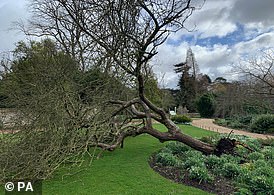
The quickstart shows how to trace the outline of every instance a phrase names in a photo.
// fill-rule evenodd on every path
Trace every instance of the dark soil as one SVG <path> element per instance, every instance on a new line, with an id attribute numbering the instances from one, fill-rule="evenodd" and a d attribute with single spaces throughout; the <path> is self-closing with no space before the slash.
<path id="1" fill-rule="evenodd" d="M 189 176 L 188 172 L 175 167 L 171 167 L 163 166 L 157 163 L 156 162 L 154 157 L 152 157 L 149 162 L 150 166 L 153 170 L 157 172 L 164 177 L 173 181 L 177 183 L 180 183 L 186 185 L 195 187 L 208 192 L 220 195 L 227 195 L 232 194 L 235 190 L 235 188 L 229 180 L 220 177 L 215 179 L 212 183 L 202 182 L 198 182 L 200 181 L 190 179 Z"/>

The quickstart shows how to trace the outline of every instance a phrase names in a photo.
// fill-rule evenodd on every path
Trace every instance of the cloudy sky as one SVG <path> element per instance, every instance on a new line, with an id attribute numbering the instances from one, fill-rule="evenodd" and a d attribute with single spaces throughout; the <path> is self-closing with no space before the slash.
<path id="1" fill-rule="evenodd" d="M 176 87 L 178 79 L 178 75 L 173 72 L 173 65 L 184 61 L 186 56 L 186 51 L 190 46 L 194 53 L 200 69 L 200 73 L 208 74 L 213 80 L 217 77 L 222 76 L 230 80 L 236 79 L 230 70 L 230 65 L 239 61 L 242 56 L 253 55 L 259 50 L 266 48 L 274 47 L 274 0 L 207 0 L 202 9 L 195 11 L 186 24 L 188 29 L 194 29 L 191 33 L 184 30 L 180 31 L 173 35 L 159 48 L 159 52 L 153 61 L 155 73 L 165 81 L 160 83 L 167 87 Z M 18 41 L 24 39 L 24 36 L 16 31 L 9 30 L 12 26 L 12 22 L 19 20 L 25 20 L 28 15 L 26 4 L 28 0 L 0 0 L 0 53 L 14 49 L 14 44 Z"/>

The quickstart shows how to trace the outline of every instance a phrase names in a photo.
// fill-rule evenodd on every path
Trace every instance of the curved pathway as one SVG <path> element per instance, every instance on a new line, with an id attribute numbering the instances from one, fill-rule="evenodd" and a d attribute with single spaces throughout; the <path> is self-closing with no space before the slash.
<path id="1" fill-rule="evenodd" d="M 196 119 L 192 121 L 192 125 L 197 127 L 212 131 L 220 133 L 231 133 L 229 132 L 233 131 L 233 134 L 241 135 L 245 135 L 254 138 L 262 138 L 260 139 L 274 138 L 274 136 L 270 135 L 261 134 L 248 132 L 246 131 L 232 129 L 225 127 L 220 126 L 213 123 L 214 119 Z"/>

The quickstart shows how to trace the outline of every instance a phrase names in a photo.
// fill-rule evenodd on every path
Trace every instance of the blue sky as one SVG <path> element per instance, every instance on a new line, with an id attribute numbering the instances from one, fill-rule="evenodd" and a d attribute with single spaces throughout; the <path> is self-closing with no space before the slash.
<path id="1" fill-rule="evenodd" d="M 239 62 L 243 56 L 251 56 L 256 55 L 257 51 L 266 48 L 274 48 L 274 16 L 273 12 L 274 6 L 274 0 L 207 0 L 202 8 L 194 12 L 185 25 L 189 29 L 194 29 L 190 32 L 183 30 L 171 35 L 167 42 L 160 46 L 158 52 L 152 62 L 155 72 L 158 78 L 163 78 L 160 84 L 165 87 L 176 87 L 178 79 L 178 75 L 174 73 L 173 68 L 174 64 L 184 61 L 188 47 L 191 47 L 196 57 L 201 73 L 207 74 L 213 79 L 219 76 L 223 76 L 229 80 L 237 79 L 236 75 L 231 72 L 231 65 Z M 20 20 L 26 20 L 28 16 L 27 4 L 28 0 L 0 0 L 0 57 L 3 52 L 14 49 L 15 42 L 26 38 L 16 31 L 7 30 L 12 27 L 12 22 Z M 197 2 L 202 0 L 193 0 Z"/>

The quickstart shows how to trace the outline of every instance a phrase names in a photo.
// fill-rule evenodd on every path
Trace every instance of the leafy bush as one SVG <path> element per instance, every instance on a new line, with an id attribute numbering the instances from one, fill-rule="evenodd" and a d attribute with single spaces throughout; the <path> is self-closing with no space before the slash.
<path id="1" fill-rule="evenodd" d="M 170 153 L 158 153 L 156 156 L 156 162 L 161 164 L 165 166 L 176 166 L 180 165 L 181 162 L 180 161 L 177 157 Z"/>
<path id="2" fill-rule="evenodd" d="M 222 175 L 225 177 L 230 178 L 234 178 L 240 175 L 241 171 L 241 167 L 237 164 L 231 163 L 225 163 L 222 170 Z"/>
<path id="3" fill-rule="evenodd" d="M 264 133 L 271 133 L 272 129 L 273 127 L 274 129 L 274 114 L 262 114 L 264 115 L 259 115 L 252 120 L 251 129 L 253 132 Z"/>
<path id="4" fill-rule="evenodd" d="M 186 152 L 185 153 L 183 157 L 184 160 L 182 164 L 184 169 L 188 169 L 192 167 L 193 166 L 204 166 L 205 164 L 204 165 L 204 160 L 205 158 L 201 152 L 191 150 Z"/>
<path id="5" fill-rule="evenodd" d="M 190 150 L 190 147 L 182 143 L 178 142 L 172 142 L 168 144 L 167 145 L 165 148 L 169 149 L 173 154 L 178 155 L 176 154 L 181 154 L 185 152 Z"/>
<path id="6" fill-rule="evenodd" d="M 248 115 L 244 116 L 240 116 L 238 117 L 238 121 L 244 125 L 245 125 L 249 126 L 252 121 L 253 116 L 251 115 Z"/>
<path id="7" fill-rule="evenodd" d="M 233 128 L 234 129 L 242 129 L 247 126 L 245 126 L 245 125 L 240 122 L 236 120 L 237 121 L 231 121 L 231 124 L 230 122 L 229 127 Z"/>
<path id="8" fill-rule="evenodd" d="M 196 101 L 196 105 L 199 112 L 201 116 L 202 117 L 209 118 L 213 116 L 215 112 L 215 110 L 216 104 L 214 95 L 210 93 L 207 93 L 203 95 Z"/>
<path id="9" fill-rule="evenodd" d="M 196 166 L 192 166 L 189 170 L 189 177 L 192 179 L 198 180 L 200 184 L 202 181 L 207 182 L 211 182 L 215 179 L 214 178 L 213 176 L 209 174 L 208 170 L 204 167 L 198 166 L 200 167 Z"/>
<path id="10" fill-rule="evenodd" d="M 263 176 L 270 177 L 274 177 L 274 173 L 273 169 L 269 166 L 263 161 L 260 160 L 259 162 L 253 164 L 256 164 L 254 165 L 256 169 L 255 168 L 252 172 L 252 175 L 257 176 Z"/>
<path id="11" fill-rule="evenodd" d="M 184 161 L 183 161 L 182 165 L 184 169 L 189 169 L 194 166 L 201 167 L 199 166 L 204 166 L 204 164 L 203 160 L 200 159 L 195 157 L 190 157 L 188 158 Z"/>
<path id="12" fill-rule="evenodd" d="M 234 193 L 234 195 L 253 195 L 252 191 L 251 191 L 247 188 L 241 187 L 239 188 L 238 188 L 237 192 Z"/>
<path id="13" fill-rule="evenodd" d="M 221 172 L 220 170 L 222 169 L 223 165 L 223 164 L 227 162 L 227 159 L 218 157 L 219 156 L 213 155 L 209 155 L 206 159 L 205 164 L 206 162 L 206 167 L 209 169 L 213 170 L 213 172 L 217 174 Z"/>
<path id="14" fill-rule="evenodd" d="M 268 160 L 273 159 L 274 161 L 274 149 L 272 147 L 266 146 L 268 147 L 263 147 L 265 148 L 261 150 L 262 154 L 264 155 L 266 160 Z"/>
<path id="15" fill-rule="evenodd" d="M 263 146 L 260 141 L 246 136 L 230 135 L 231 139 L 235 139 L 246 144 L 255 151 L 251 153 L 245 148 L 240 146 L 236 151 L 238 154 L 239 148 L 241 152 L 239 156 L 224 154 L 219 157 L 214 155 L 205 156 L 200 152 L 194 150 L 180 143 L 169 143 L 162 152 L 169 152 L 169 155 L 165 154 L 158 154 L 158 160 L 169 166 L 175 166 L 188 172 L 191 179 L 197 180 L 200 182 L 209 182 L 214 181 L 214 177 L 225 177 L 233 182 L 238 191 L 234 194 L 274 194 L 274 147 L 270 145 L 268 146 Z M 202 139 L 214 144 L 222 137 L 227 137 L 227 135 L 217 135 Z M 242 160 L 244 160 L 245 164 L 242 164 Z"/>
<path id="16" fill-rule="evenodd" d="M 251 161 L 255 161 L 260 159 L 264 159 L 264 155 L 261 153 L 257 152 L 253 152 L 248 155 L 248 159 Z"/>
<path id="17" fill-rule="evenodd" d="M 172 116 L 171 119 L 172 121 L 178 124 L 190 123 L 192 120 L 192 119 L 185 115 L 174 115 L 176 116 Z"/>
<path id="18" fill-rule="evenodd" d="M 248 181 L 248 185 L 250 186 L 251 191 L 255 193 L 256 194 L 262 194 L 260 195 L 267 194 L 273 194 L 274 190 L 274 187 L 273 178 L 271 178 L 264 176 L 254 176 Z"/>
<path id="19" fill-rule="evenodd" d="M 215 119 L 214 123 L 215 123 L 221 126 L 227 126 L 228 125 L 228 121 L 225 119 Z"/>

